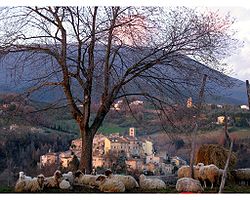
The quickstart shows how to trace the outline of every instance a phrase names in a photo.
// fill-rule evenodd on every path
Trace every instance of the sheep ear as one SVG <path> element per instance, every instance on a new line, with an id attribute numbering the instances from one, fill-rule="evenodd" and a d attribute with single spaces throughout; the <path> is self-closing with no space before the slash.
<path id="1" fill-rule="evenodd" d="M 112 172 L 109 168 L 108 170 L 105 171 L 105 175 L 108 176 L 113 173 Z"/>
<path id="2" fill-rule="evenodd" d="M 96 180 L 97 181 L 101 181 L 105 179 L 106 178 L 102 175 L 101 175 L 97 177 Z"/>
<path id="3" fill-rule="evenodd" d="M 82 173 L 83 174 L 81 171 L 77 171 L 76 173 L 75 171 L 75 177 L 79 177 Z"/>
<path id="4" fill-rule="evenodd" d="M 101 176 L 98 176 L 96 179 L 96 181 L 99 181 Z"/>

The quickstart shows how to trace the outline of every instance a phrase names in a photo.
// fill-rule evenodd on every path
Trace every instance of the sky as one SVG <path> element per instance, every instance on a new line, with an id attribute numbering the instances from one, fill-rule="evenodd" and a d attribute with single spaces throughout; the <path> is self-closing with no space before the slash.
<path id="1" fill-rule="evenodd" d="M 38 5 L 42 6 L 47 5 L 68 5 L 66 6 L 73 5 L 102 5 L 100 6 L 109 5 L 107 6 L 116 5 L 122 5 L 126 6 L 128 5 L 141 6 L 139 5 L 148 6 L 184 6 L 200 8 L 202 9 L 206 8 L 218 10 L 220 14 L 225 14 L 229 11 L 231 15 L 236 21 L 232 28 L 236 31 L 235 38 L 242 42 L 244 46 L 238 49 L 235 54 L 225 60 L 228 65 L 231 73 L 227 74 L 243 81 L 250 79 L 250 0 L 185 0 L 122 0 L 59 0 L 31 0 L 33 1 L 27 0 L 18 1 L 16 0 L 0 0 L 0 5 L 3 6 L 15 5 L 13 6 L 22 5 L 27 5 L 32 6 Z"/>

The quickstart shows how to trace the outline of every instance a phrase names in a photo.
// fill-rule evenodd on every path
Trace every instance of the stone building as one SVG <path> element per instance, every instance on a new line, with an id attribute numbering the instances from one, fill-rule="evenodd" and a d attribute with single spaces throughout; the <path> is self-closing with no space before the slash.
<path id="1" fill-rule="evenodd" d="M 59 163 L 58 156 L 58 155 L 59 154 L 50 152 L 46 154 L 41 156 L 40 159 L 40 167 L 44 167 L 49 166 L 54 164 L 58 164 Z"/>

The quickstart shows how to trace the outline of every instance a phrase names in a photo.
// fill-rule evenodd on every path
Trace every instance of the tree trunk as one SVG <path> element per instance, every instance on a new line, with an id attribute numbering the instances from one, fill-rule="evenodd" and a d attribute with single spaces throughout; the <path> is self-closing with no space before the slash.
<path id="1" fill-rule="evenodd" d="M 92 135 L 90 131 L 86 130 L 82 127 L 80 127 L 80 130 L 82 142 L 81 156 L 80 160 L 80 164 L 79 169 L 84 172 L 88 174 L 90 174 L 92 170 L 92 155 L 93 139 Z"/>
<path id="2" fill-rule="evenodd" d="M 228 131 L 228 117 L 225 113 L 224 117 L 225 115 L 225 120 L 224 135 L 225 135 L 224 138 L 224 147 L 226 148 L 230 148 L 231 139 L 230 139 Z"/>
<path id="3" fill-rule="evenodd" d="M 248 105 L 250 109 L 250 89 L 249 82 L 250 81 L 246 80 L 246 87 L 248 100 Z"/>
<path id="4" fill-rule="evenodd" d="M 192 133 L 191 132 L 192 136 L 191 134 L 192 141 L 191 146 L 190 161 L 190 177 L 193 178 L 194 178 L 194 168 L 193 170 L 194 161 L 195 154 L 196 142 L 197 132 L 198 126 L 196 122 L 195 127 Z"/>
<path id="5" fill-rule="evenodd" d="M 232 154 L 233 142 L 231 142 L 230 149 L 227 159 L 224 169 L 221 182 L 219 190 L 219 193 L 222 193 L 224 189 L 225 184 L 227 176 L 227 171 L 231 155 Z"/>

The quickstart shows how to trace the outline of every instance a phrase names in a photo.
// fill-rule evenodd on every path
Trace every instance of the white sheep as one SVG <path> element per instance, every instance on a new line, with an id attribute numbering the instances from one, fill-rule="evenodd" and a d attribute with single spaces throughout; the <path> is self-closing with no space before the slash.
<path id="1" fill-rule="evenodd" d="M 44 175 L 41 174 L 36 177 L 32 179 L 28 178 L 26 179 L 22 176 L 20 180 L 20 176 L 15 186 L 15 192 L 38 192 L 43 190 L 44 186 Z"/>
<path id="2" fill-rule="evenodd" d="M 27 182 L 27 183 L 25 187 L 25 191 L 30 192 L 39 192 L 43 190 L 44 186 L 44 182 L 45 178 L 43 174 L 41 174 L 31 180 L 25 182 Z"/>
<path id="3" fill-rule="evenodd" d="M 179 168 L 177 173 L 178 175 L 178 179 L 185 177 L 191 177 L 191 176 L 190 166 L 189 165 L 185 165 Z M 194 179 L 198 179 L 199 170 L 199 166 L 197 165 L 198 166 L 193 166 L 194 178 Z"/>
<path id="4" fill-rule="evenodd" d="M 26 176 L 24 172 L 20 171 L 22 172 L 19 172 L 19 177 L 16 183 L 15 188 L 15 192 L 23 192 L 25 191 L 25 187 L 27 183 L 27 181 L 29 181 L 33 179 L 29 176 Z"/>
<path id="5" fill-rule="evenodd" d="M 19 180 L 25 180 L 23 179 L 27 180 L 31 180 L 33 178 L 29 176 L 26 176 L 24 172 L 22 171 L 20 172 L 19 173 Z"/>
<path id="6" fill-rule="evenodd" d="M 99 183 L 99 187 L 100 191 L 105 192 L 123 192 L 125 191 L 125 187 L 123 183 L 120 181 L 116 179 L 112 178 L 107 178 L 106 176 L 102 175 L 100 175 L 96 180 L 96 181 L 101 183 Z"/>
<path id="7" fill-rule="evenodd" d="M 185 178 L 181 178 L 177 180 L 176 186 L 176 190 L 179 192 L 190 192 L 199 193 L 204 191 L 199 181 L 188 177 L 183 177 Z"/>
<path id="8" fill-rule="evenodd" d="M 199 177 L 198 175 L 199 180 L 203 181 L 205 189 L 206 187 L 206 181 L 208 180 L 211 184 L 211 189 L 213 188 L 213 184 L 218 182 L 216 181 L 218 181 L 221 174 L 221 170 L 216 166 L 213 164 L 209 164 L 211 165 L 199 166 Z"/>
<path id="9" fill-rule="evenodd" d="M 63 190 L 67 190 L 71 189 L 71 185 L 69 181 L 66 180 L 62 180 L 59 185 L 59 188 Z"/>
<path id="10" fill-rule="evenodd" d="M 98 181 L 97 183 L 96 180 L 98 176 L 96 175 L 90 175 L 84 174 L 79 170 L 75 173 L 74 184 L 77 185 L 86 185 L 92 187 L 98 187 L 99 185 Z"/>
<path id="11" fill-rule="evenodd" d="M 139 180 L 140 188 L 144 190 L 162 189 L 166 189 L 166 185 L 164 181 L 158 178 L 148 178 L 143 174 L 141 174 L 139 178 Z"/>
<path id="12" fill-rule="evenodd" d="M 67 173 L 62 174 L 63 179 L 69 181 L 70 184 L 72 185 L 74 182 L 74 177 L 72 172 L 70 171 Z"/>
<path id="13" fill-rule="evenodd" d="M 45 180 L 45 187 L 48 188 L 59 188 L 59 185 L 60 183 L 63 179 L 61 171 L 58 170 L 57 169 L 52 177 L 46 177 Z"/>
<path id="14" fill-rule="evenodd" d="M 111 170 L 107 170 L 106 169 L 105 174 L 108 178 L 114 178 L 122 182 L 123 182 L 124 186 L 125 184 L 125 189 L 128 190 L 130 190 L 134 188 L 138 188 L 139 186 L 138 182 L 135 179 L 135 178 L 130 175 L 120 175 L 116 174 L 114 175 Z"/>

